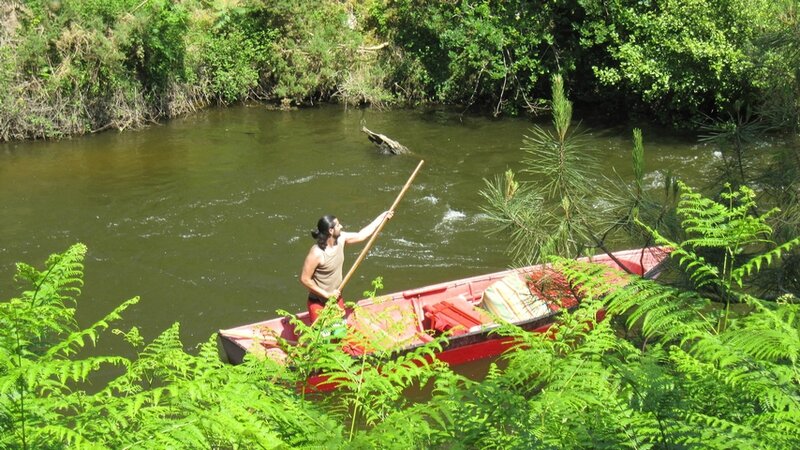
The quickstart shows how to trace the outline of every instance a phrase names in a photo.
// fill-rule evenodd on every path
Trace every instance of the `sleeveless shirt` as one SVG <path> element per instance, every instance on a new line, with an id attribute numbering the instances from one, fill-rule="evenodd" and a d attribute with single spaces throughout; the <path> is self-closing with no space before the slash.
<path id="1" fill-rule="evenodd" d="M 343 278 L 342 273 L 344 258 L 344 246 L 342 242 L 334 247 L 336 251 L 331 255 L 323 249 L 323 261 L 317 267 L 311 278 L 317 286 L 326 291 L 330 292 L 338 288 L 341 283 Z"/>

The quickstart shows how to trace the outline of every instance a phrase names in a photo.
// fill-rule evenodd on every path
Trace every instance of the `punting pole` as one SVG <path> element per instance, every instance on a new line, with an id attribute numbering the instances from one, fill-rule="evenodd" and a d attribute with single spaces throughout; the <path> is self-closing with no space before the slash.
<path id="1" fill-rule="evenodd" d="M 354 263 L 344 278 L 339 287 L 340 294 L 342 292 L 346 284 L 348 283 L 355 271 L 366 256 L 378 235 L 385 225 L 388 220 L 384 217 L 378 227 L 372 235 Z M 389 209 L 389 211 L 394 211 L 396 207 L 404 195 L 411 185 L 414 179 L 424 163 L 424 160 L 420 160 L 418 165 L 410 177 Z"/>

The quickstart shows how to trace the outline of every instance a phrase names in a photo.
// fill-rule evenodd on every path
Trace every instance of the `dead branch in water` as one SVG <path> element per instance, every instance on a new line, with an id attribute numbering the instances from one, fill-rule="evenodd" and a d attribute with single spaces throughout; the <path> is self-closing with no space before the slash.
<path id="1" fill-rule="evenodd" d="M 396 141 L 387 137 L 385 135 L 373 132 L 362 126 L 361 131 L 367 134 L 369 140 L 379 147 L 382 153 L 387 154 L 405 154 L 409 153 L 409 149 Z"/>

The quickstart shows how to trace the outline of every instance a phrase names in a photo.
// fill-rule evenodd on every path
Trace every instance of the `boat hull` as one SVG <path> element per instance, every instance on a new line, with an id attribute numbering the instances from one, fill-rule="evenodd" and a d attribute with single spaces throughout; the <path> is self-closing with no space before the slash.
<path id="1" fill-rule="evenodd" d="M 562 276 L 547 266 L 540 265 L 477 276 L 395 293 L 380 297 L 381 301 L 366 299 L 357 302 L 356 311 L 348 311 L 348 332 L 355 330 L 368 340 L 371 332 L 378 339 L 389 340 L 394 352 L 400 354 L 411 351 L 431 340 L 431 334 L 447 333 L 449 337 L 436 357 L 447 364 L 456 365 L 500 355 L 514 345 L 513 339 L 491 332 L 498 326 L 497 315 L 487 314 L 475 305 L 493 306 L 487 303 L 490 291 L 500 284 L 514 277 L 526 280 L 534 298 L 542 300 L 537 313 L 523 320 L 507 320 L 530 332 L 545 332 L 557 321 L 561 311 L 578 307 L 579 300 L 572 287 L 568 286 Z M 223 359 L 233 364 L 240 364 L 247 354 L 251 353 L 283 362 L 287 354 L 279 347 L 296 343 L 298 337 L 289 318 L 284 317 L 219 331 Z M 625 272 L 644 276 L 656 272 L 669 253 L 667 249 L 656 247 L 644 249 L 629 250 L 590 258 L 581 258 L 585 261 L 604 264 L 610 268 L 609 277 L 622 280 Z M 324 376 L 308 380 L 324 390 L 333 386 L 324 384 Z M 367 346 L 350 350 L 354 357 L 373 351 Z M 295 316 L 306 324 L 310 323 L 307 311 Z M 399 331 L 388 331 L 391 326 L 398 327 Z M 503 313 L 501 308 L 493 312 Z M 598 320 L 603 319 L 601 310 Z"/>

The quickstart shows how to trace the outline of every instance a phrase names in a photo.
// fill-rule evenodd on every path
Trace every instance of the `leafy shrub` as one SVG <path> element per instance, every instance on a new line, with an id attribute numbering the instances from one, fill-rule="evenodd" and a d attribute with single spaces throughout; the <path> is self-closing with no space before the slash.
<path id="1" fill-rule="evenodd" d="M 157 119 L 172 117 L 216 101 L 224 104 L 252 99 L 298 104 L 340 99 L 349 104 L 440 101 L 478 107 L 495 115 L 542 111 L 549 78 L 558 73 L 571 85 L 575 100 L 618 112 L 620 105 L 679 126 L 694 126 L 703 115 L 720 116 L 739 102 L 781 128 L 797 126 L 797 13 L 793 2 L 682 0 L 678 2 L 625 0 L 608 4 L 585 0 L 562 0 L 533 4 L 524 1 L 432 2 L 405 0 L 396 2 L 278 1 L 239 0 L 222 2 L 153 0 L 144 2 L 132 0 L 68 2 L 46 0 L 12 1 L 2 6 L 8 25 L 1 38 L 10 55 L 5 61 L 10 87 L 4 94 L 1 139 L 40 138 L 140 126 Z"/>
<path id="2" fill-rule="evenodd" d="M 622 90 L 639 97 L 649 110 L 660 115 L 663 121 L 686 119 L 699 120 L 702 113 L 712 114 L 725 110 L 737 99 L 750 100 L 755 88 L 750 82 L 754 62 L 747 53 L 757 32 L 752 21 L 758 8 L 752 8 L 737 0 L 716 1 L 696 0 L 684 0 L 677 2 L 625 2 L 612 5 L 606 10 L 595 5 L 587 22 L 592 25 L 582 29 L 582 39 L 593 46 L 602 45 L 608 50 L 608 59 L 591 62 L 594 71 L 602 84 L 622 86 Z"/>
<path id="3" fill-rule="evenodd" d="M 82 263 L 86 247 L 78 243 L 62 254 L 51 255 L 43 272 L 25 264 L 18 264 L 16 279 L 26 287 L 20 296 L 0 305 L 0 348 L 2 352 L 0 371 L 0 410 L 4 411 L 0 417 L 0 443 L 3 447 L 48 448 L 55 442 L 82 444 L 83 440 L 70 426 L 71 420 L 63 415 L 71 412 L 80 405 L 86 393 L 74 388 L 85 381 L 104 364 L 124 366 L 128 363 L 124 358 L 99 356 L 73 360 L 76 352 L 89 341 L 95 342 L 102 330 L 107 329 L 112 321 L 119 319 L 119 314 L 131 305 L 137 303 L 138 298 L 131 299 L 88 328 L 78 329 L 74 319 L 76 301 L 82 282 Z"/>
<path id="4" fill-rule="evenodd" d="M 402 49 L 407 61 L 401 65 L 398 75 L 414 74 L 423 69 L 425 73 L 414 76 L 430 98 L 449 103 L 476 104 L 493 110 L 495 114 L 515 114 L 524 109 L 537 110 L 536 95 L 540 94 L 542 76 L 561 71 L 552 52 L 554 41 L 553 19 L 568 20 L 569 12 L 549 3 L 534 7 L 525 2 L 498 2 L 489 0 L 475 3 L 463 2 L 433 4 L 413 1 L 398 2 L 374 7 L 376 29 Z M 569 55 L 560 55 L 563 64 L 570 68 Z M 398 86 L 402 86 L 403 76 L 394 80 Z M 421 90 L 414 85 L 414 90 L 404 86 L 404 92 Z"/>
<path id="5" fill-rule="evenodd" d="M 42 271 L 21 262 L 17 267 L 17 280 L 24 285 L 21 295 L 0 305 L 0 447 L 5 448 L 151 448 L 310 447 L 345 448 L 355 446 L 380 447 L 388 438 L 403 448 L 417 446 L 432 433 L 429 422 L 436 413 L 408 405 L 402 394 L 414 381 L 425 380 L 443 370 L 443 366 L 426 363 L 435 347 L 425 347 L 393 360 L 384 362 L 382 353 L 355 359 L 341 350 L 341 344 L 322 337 L 319 327 L 302 327 L 302 346 L 293 349 L 294 367 L 252 357 L 239 366 L 230 366 L 220 361 L 215 335 L 199 346 L 197 352 L 188 353 L 181 342 L 177 323 L 146 345 L 135 327 L 128 331 L 114 330 L 136 349 L 136 358 L 105 356 L 78 357 L 78 350 L 96 341 L 138 298 L 130 299 L 85 330 L 76 325 L 75 313 L 82 283 L 85 246 L 78 243 L 63 253 L 50 256 Z M 297 391 L 311 373 L 323 371 L 340 385 L 340 394 L 311 402 L 312 395 Z M 96 375 L 106 365 L 116 366 L 116 375 L 106 382 L 98 382 Z M 325 309 L 320 321 L 332 320 L 337 307 Z"/>

